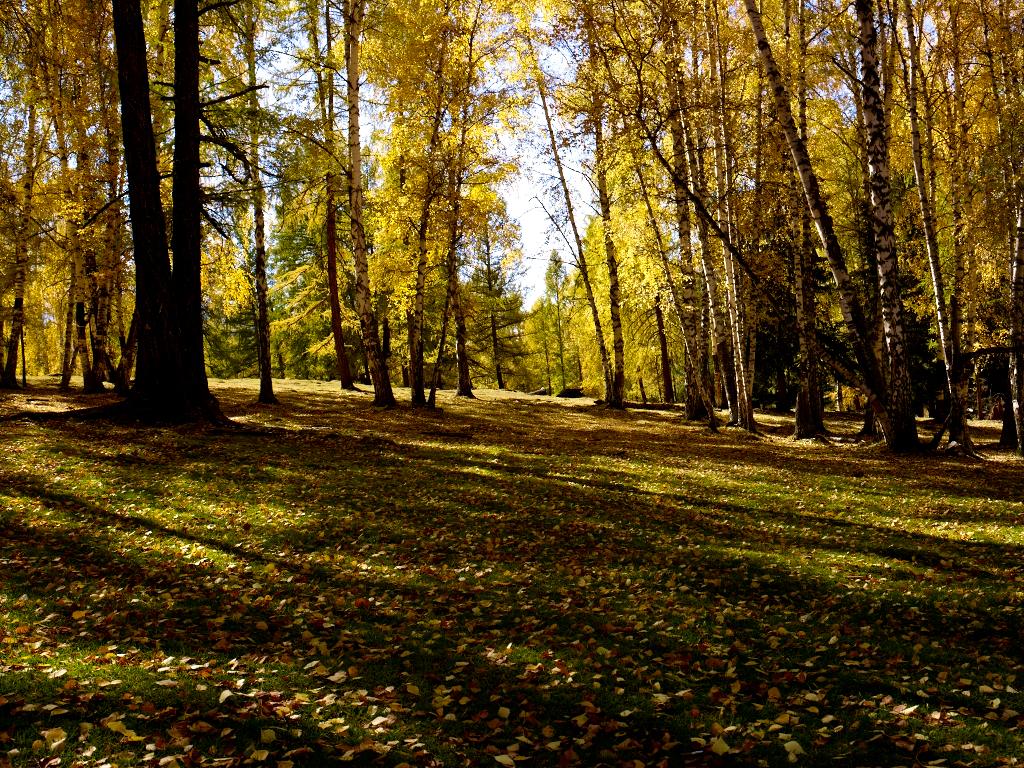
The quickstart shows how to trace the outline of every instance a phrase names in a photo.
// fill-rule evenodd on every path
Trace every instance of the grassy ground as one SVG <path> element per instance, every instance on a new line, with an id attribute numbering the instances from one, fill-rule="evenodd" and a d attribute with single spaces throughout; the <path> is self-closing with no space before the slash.
<path id="1" fill-rule="evenodd" d="M 566 766 L 790 765 L 887 766 L 1015 764 L 1024 753 L 1024 635 L 1024 483 L 1019 462 L 992 449 L 994 423 L 978 435 L 986 462 L 950 457 L 892 458 L 879 448 L 844 441 L 796 443 L 785 437 L 787 420 L 765 414 L 761 438 L 728 429 L 716 436 L 667 412 L 607 412 L 588 404 L 485 392 L 476 403 L 442 397 L 443 413 L 373 409 L 367 394 L 339 394 L 331 385 L 278 381 L 281 406 L 256 406 L 254 382 L 220 382 L 214 387 L 227 413 L 243 423 L 275 427 L 268 434 L 20 420 L 0 422 L 0 765 L 320 765 L 324 764 Z M 0 415 L 96 403 L 38 387 L 0 401 Z M 855 421 L 835 420 L 838 435 L 856 431 Z"/>

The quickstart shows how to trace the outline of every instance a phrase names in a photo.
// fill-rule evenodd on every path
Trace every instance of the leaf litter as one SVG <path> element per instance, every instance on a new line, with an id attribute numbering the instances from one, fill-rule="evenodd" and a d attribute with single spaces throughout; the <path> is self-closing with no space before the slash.
<path id="1" fill-rule="evenodd" d="M 661 766 L 678 765 L 1014 765 L 1021 754 L 1022 487 L 1018 462 L 996 454 L 982 464 L 935 458 L 896 459 L 855 444 L 801 445 L 773 435 L 754 442 L 732 430 L 715 437 L 670 415 L 617 413 L 482 393 L 482 403 L 443 400 L 444 413 L 371 410 L 366 397 L 285 382 L 279 408 L 255 407 L 252 386 L 230 382 L 215 388 L 227 411 L 243 423 L 274 425 L 272 434 L 137 429 L 101 423 L 8 423 L 0 477 L 0 765 L 150 766 L 445 765 Z"/>

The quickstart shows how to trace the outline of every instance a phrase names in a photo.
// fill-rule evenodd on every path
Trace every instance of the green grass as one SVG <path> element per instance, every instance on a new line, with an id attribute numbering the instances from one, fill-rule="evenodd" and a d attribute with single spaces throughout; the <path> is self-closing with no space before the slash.
<path id="1" fill-rule="evenodd" d="M 472 403 L 444 399 L 443 415 L 404 408 L 376 412 L 365 395 L 340 394 L 328 385 L 281 381 L 282 406 L 256 406 L 252 382 L 223 382 L 214 387 L 226 411 L 242 423 L 274 427 L 269 435 L 182 428 L 153 430 L 101 422 L 5 421 L 0 459 L 0 765 L 164 765 L 321 765 L 341 760 L 366 765 L 619 765 L 1003 765 L 1023 755 L 1024 501 L 1020 462 L 989 450 L 985 463 L 941 457 L 893 458 L 872 445 L 796 443 L 772 433 L 755 439 L 732 429 L 715 436 L 668 413 L 619 413 L 491 393 Z M 0 402 L 0 412 L 87 404 L 39 390 Z M 770 432 L 782 432 L 783 419 L 763 415 Z"/>

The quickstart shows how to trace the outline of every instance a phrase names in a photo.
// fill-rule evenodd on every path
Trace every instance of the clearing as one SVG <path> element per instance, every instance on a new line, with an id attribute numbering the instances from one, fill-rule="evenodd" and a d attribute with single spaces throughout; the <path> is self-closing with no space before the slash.
<path id="1" fill-rule="evenodd" d="M 767 433 L 759 438 L 728 428 L 716 436 L 665 411 L 611 412 L 582 403 L 487 392 L 471 403 L 442 394 L 443 412 L 372 409 L 368 394 L 341 394 L 331 384 L 277 381 L 282 406 L 256 406 L 254 381 L 213 383 L 227 414 L 263 433 L 186 428 L 142 429 L 103 422 L 0 421 L 0 766 L 326 765 L 560 766 L 805 765 L 1014 765 L 1024 753 L 1024 634 L 1024 479 L 1021 462 L 993 449 L 995 423 L 976 423 L 984 463 L 946 456 L 900 458 L 852 441 L 797 443 L 784 437 L 789 419 L 762 414 Z M 0 415 L 95 404 L 103 399 L 60 395 L 43 381 L 0 402 Z M 838 435 L 856 431 L 855 420 L 833 419 Z"/>

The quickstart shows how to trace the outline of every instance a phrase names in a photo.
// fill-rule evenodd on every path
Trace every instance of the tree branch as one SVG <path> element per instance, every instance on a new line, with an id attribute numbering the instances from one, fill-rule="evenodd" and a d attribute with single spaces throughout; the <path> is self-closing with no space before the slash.
<path id="1" fill-rule="evenodd" d="M 240 91 L 229 94 L 213 99 L 201 102 L 201 108 L 205 108 L 229 101 L 259 90 L 267 88 L 267 85 L 263 84 L 261 85 L 257 84 L 245 88 Z"/>
<path id="2" fill-rule="evenodd" d="M 229 8 L 239 4 L 242 0 L 219 0 L 199 9 L 199 16 L 201 17 L 206 14 L 223 8 Z"/>

